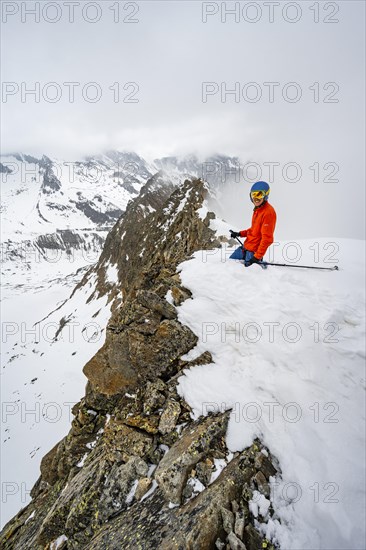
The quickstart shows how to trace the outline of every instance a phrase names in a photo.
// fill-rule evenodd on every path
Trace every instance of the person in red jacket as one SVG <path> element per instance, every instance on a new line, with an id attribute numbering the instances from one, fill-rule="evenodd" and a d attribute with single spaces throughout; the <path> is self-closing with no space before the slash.
<path id="1" fill-rule="evenodd" d="M 274 241 L 274 233 L 276 222 L 276 213 L 273 207 L 268 203 L 268 199 L 270 188 L 268 184 L 263 181 L 258 181 L 252 187 L 250 193 L 250 198 L 254 206 L 252 220 L 252 224 L 249 229 L 238 232 L 231 231 L 232 238 L 240 237 L 246 237 L 243 247 L 243 257 L 245 266 L 249 266 L 255 263 L 261 263 L 268 248 Z"/>

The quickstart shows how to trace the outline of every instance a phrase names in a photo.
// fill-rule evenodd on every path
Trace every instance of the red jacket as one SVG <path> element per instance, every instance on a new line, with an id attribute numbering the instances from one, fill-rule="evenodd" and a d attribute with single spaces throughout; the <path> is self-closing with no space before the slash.
<path id="1" fill-rule="evenodd" d="M 251 228 L 240 231 L 240 236 L 245 237 L 244 248 L 255 253 L 255 256 L 258 260 L 262 258 L 270 245 L 274 242 L 274 231 L 276 223 L 276 213 L 273 207 L 268 202 L 264 202 L 261 206 L 254 208 Z"/>

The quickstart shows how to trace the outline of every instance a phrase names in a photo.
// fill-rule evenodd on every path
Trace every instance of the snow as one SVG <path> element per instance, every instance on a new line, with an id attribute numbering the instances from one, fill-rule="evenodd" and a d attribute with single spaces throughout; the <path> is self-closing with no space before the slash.
<path id="1" fill-rule="evenodd" d="M 148 470 L 147 477 L 150 478 L 157 467 L 158 466 L 154 464 L 150 464 Z"/>
<path id="2" fill-rule="evenodd" d="M 155 491 L 158 486 L 158 484 L 156 480 L 155 479 L 152 481 L 152 485 L 148 491 L 141 497 L 140 502 L 141 502 L 150 496 Z"/>
<path id="3" fill-rule="evenodd" d="M 85 453 L 82 458 L 77 464 L 77 466 L 81 468 L 82 467 L 84 466 L 86 458 L 87 458 L 89 453 Z"/>
<path id="4" fill-rule="evenodd" d="M 188 198 L 189 191 L 188 190 L 185 196 L 182 200 L 177 209 L 176 210 L 176 215 L 181 212 L 184 208 L 187 202 Z"/>
<path id="5" fill-rule="evenodd" d="M 117 284 L 119 282 L 118 277 L 118 270 L 117 265 L 108 264 L 105 275 L 106 282 L 108 282 L 113 284 Z"/>
<path id="6" fill-rule="evenodd" d="M 280 542 L 282 549 L 364 549 L 365 422 L 365 343 L 364 242 L 344 239 L 316 239 L 318 249 L 326 251 L 329 242 L 338 244 L 337 252 L 330 257 L 316 258 L 313 240 L 298 241 L 295 246 L 289 242 L 275 243 L 268 255 L 271 261 L 283 262 L 285 252 L 289 263 L 290 250 L 301 252 L 292 264 L 324 266 L 339 265 L 339 271 L 321 271 L 280 267 L 271 267 L 263 271 L 257 265 L 246 269 L 240 261 L 228 260 L 228 250 L 202 251 L 196 252 L 193 259 L 179 265 L 182 284 L 191 290 L 193 299 L 185 301 L 177 310 L 179 322 L 189 326 L 199 338 L 198 345 L 185 356 L 190 359 L 208 349 L 212 353 L 213 363 L 185 369 L 178 386 L 178 392 L 192 408 L 194 419 L 213 410 L 231 410 L 226 440 L 231 453 L 248 447 L 257 436 L 279 462 L 283 474 L 271 483 L 271 501 L 278 518 L 261 527 L 265 534 Z M 257 504 L 261 515 L 268 503 Z"/>
<path id="7" fill-rule="evenodd" d="M 191 486 L 193 490 L 192 495 L 189 499 L 190 500 L 196 496 L 201 492 L 205 490 L 205 486 L 201 483 L 199 479 L 195 477 L 190 477 L 188 480 L 187 485 Z"/>
<path id="8" fill-rule="evenodd" d="M 224 468 L 227 466 L 227 462 L 223 459 L 214 459 L 214 464 L 215 468 L 211 475 L 210 479 L 209 484 L 213 483 L 219 476 Z"/>
<path id="9" fill-rule="evenodd" d="M 259 513 L 264 519 L 268 512 L 271 503 L 267 498 L 258 491 L 253 491 L 253 498 L 249 502 L 249 509 L 257 519 Z"/>
<path id="10" fill-rule="evenodd" d="M 13 238 L 16 231 L 20 232 L 51 233 L 57 229 L 95 228 L 95 223 L 77 206 L 87 203 L 97 212 L 104 213 L 118 208 L 124 211 L 133 194 L 126 190 L 113 175 L 117 166 L 109 161 L 109 167 L 95 160 L 93 167 L 84 162 L 76 163 L 54 158 L 50 159 L 52 171 L 59 181 L 61 187 L 57 189 L 44 188 L 44 171 L 38 164 L 17 159 L 12 155 L 1 155 L 1 162 L 12 170 L 11 174 L 1 174 L 2 199 L 2 234 L 8 234 Z M 138 172 L 134 175 L 139 181 L 134 184 L 139 191 L 147 178 Z M 126 176 L 129 170 L 119 167 Z"/>
<path id="11" fill-rule="evenodd" d="M 126 497 L 125 502 L 129 505 L 132 501 L 134 497 L 138 484 L 138 479 L 135 479 L 133 483 L 129 492 Z"/>
<path id="12" fill-rule="evenodd" d="M 165 298 L 168 302 L 169 303 L 173 305 L 174 305 L 173 297 L 172 292 L 169 288 L 165 297 Z"/>
<path id="13" fill-rule="evenodd" d="M 26 525 L 35 515 L 35 509 L 29 516 L 26 520 L 25 523 Z"/>
<path id="14" fill-rule="evenodd" d="M 209 228 L 217 232 L 218 235 L 226 235 L 228 238 L 230 228 L 229 224 L 219 218 L 212 218 L 214 219 L 210 219 L 210 223 Z"/>
<path id="15" fill-rule="evenodd" d="M 60 536 L 52 542 L 50 544 L 50 550 L 56 550 L 60 547 L 62 543 L 68 540 L 68 538 L 64 535 L 62 535 Z"/>
<path id="16" fill-rule="evenodd" d="M 205 219 L 208 212 L 209 211 L 205 203 L 204 203 L 201 208 L 197 209 L 197 213 L 200 219 L 204 220 Z"/>
<path id="17" fill-rule="evenodd" d="M 164 455 L 169 451 L 169 447 L 168 446 L 164 444 L 161 444 L 157 447 L 160 448 L 164 453 Z"/>
<path id="18" fill-rule="evenodd" d="M 90 265 L 77 272 L 73 271 L 80 266 L 59 257 L 58 262 L 33 262 L 28 276 L 21 275 L 24 264 L 13 267 L 14 274 L 4 274 L 1 305 L 2 321 L 2 353 L 1 388 L 2 412 L 1 441 L 2 447 L 1 476 L 4 488 L 1 506 L 1 521 L 6 522 L 30 501 L 29 492 L 39 476 L 40 459 L 69 432 L 73 416 L 71 410 L 84 394 L 87 380 L 81 369 L 105 342 L 105 328 L 112 312 L 107 295 L 87 302 L 95 288 L 96 280 L 95 276 L 89 278 L 86 284 L 72 293 Z M 67 321 L 55 339 L 62 317 Z M 99 311 L 97 323 L 94 316 Z"/>

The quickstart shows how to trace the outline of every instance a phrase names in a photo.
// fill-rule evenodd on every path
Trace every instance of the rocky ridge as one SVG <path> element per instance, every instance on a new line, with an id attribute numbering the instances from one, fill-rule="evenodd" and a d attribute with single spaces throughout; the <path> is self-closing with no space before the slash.
<path id="1" fill-rule="evenodd" d="M 31 491 L 32 501 L 6 525 L 0 535 L 0 545 L 6 549 L 68 549 L 133 548 L 194 549 L 223 548 L 255 550 L 271 546 L 255 529 L 257 520 L 264 521 L 274 514 L 269 499 L 269 481 L 280 468 L 258 439 L 241 453 L 230 453 L 224 442 L 230 411 L 206 416 L 193 421 L 190 408 L 177 392 L 177 384 L 183 368 L 213 361 L 208 350 L 191 363 L 181 358 L 197 344 L 197 336 L 178 321 L 176 307 L 191 296 L 190 290 L 181 285 L 177 265 L 198 250 L 220 246 L 220 241 L 209 226 L 214 214 L 209 212 L 202 220 L 200 209 L 209 190 L 202 180 L 186 180 L 182 186 L 163 186 L 157 174 L 143 189 L 139 197 L 129 204 L 126 211 L 108 235 L 98 264 L 86 273 L 80 284 L 84 284 L 93 270 L 97 275 L 96 296 L 110 292 L 114 305 L 104 345 L 83 369 L 88 379 L 85 396 L 73 408 L 74 417 L 70 431 L 42 460 L 40 477 Z M 267 499 L 268 505 L 263 517 L 253 515 L 249 503 L 258 492 Z M 109 266 L 117 268 L 119 284 L 111 289 L 105 276 Z M 168 290 L 173 299 L 167 301 Z"/>

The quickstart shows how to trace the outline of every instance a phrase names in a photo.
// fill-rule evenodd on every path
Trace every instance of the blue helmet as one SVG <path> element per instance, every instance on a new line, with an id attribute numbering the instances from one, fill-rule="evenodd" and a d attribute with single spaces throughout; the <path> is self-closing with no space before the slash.
<path id="1" fill-rule="evenodd" d="M 252 194 L 254 192 L 259 192 L 261 191 L 264 195 L 264 201 L 267 201 L 268 199 L 269 194 L 270 190 L 270 186 L 266 182 L 262 181 L 258 181 L 252 185 L 250 192 L 250 199 L 253 203 Z"/>

